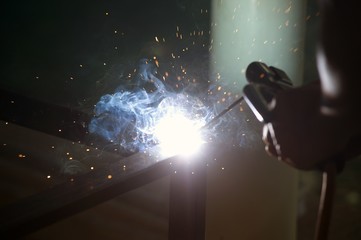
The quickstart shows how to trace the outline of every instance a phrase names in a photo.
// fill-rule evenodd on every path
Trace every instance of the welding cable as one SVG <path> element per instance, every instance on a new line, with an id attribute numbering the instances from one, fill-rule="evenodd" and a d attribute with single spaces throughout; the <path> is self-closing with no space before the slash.
<path id="1" fill-rule="evenodd" d="M 327 240 L 328 236 L 329 228 L 332 212 L 333 202 L 335 189 L 335 185 L 337 172 L 337 166 L 336 162 L 332 161 L 325 165 L 323 170 L 322 177 L 322 186 L 319 205 L 315 235 L 315 240 Z"/>
<path id="2" fill-rule="evenodd" d="M 323 174 L 321 195 L 320 198 L 319 210 L 317 220 L 315 240 L 327 240 L 332 210 L 334 196 L 335 192 L 336 184 L 336 175 L 342 171 L 347 160 L 355 159 L 361 155 L 361 135 L 356 135 L 351 137 L 348 144 L 342 154 L 338 154 L 337 156 L 333 157 L 332 161 L 328 161 L 322 168 Z"/>

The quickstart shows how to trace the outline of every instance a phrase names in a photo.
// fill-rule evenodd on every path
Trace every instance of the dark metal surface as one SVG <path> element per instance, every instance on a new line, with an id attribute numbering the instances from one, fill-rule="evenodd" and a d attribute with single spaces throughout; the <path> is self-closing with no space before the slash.
<path id="1" fill-rule="evenodd" d="M 206 196 L 206 164 L 197 164 L 194 166 L 184 165 L 177 169 L 176 173 L 171 175 L 170 196 L 169 223 L 169 233 L 168 235 L 170 240 L 200 240 L 205 239 L 205 224 L 206 216 L 205 218 Z"/>
<path id="2" fill-rule="evenodd" d="M 62 219 L 85 210 L 119 195 L 139 187 L 170 174 L 172 170 L 169 162 L 159 157 L 157 147 L 146 153 L 140 153 L 121 160 L 121 164 L 127 164 L 127 171 L 123 171 L 119 164 L 114 164 L 108 171 L 100 170 L 93 171 L 77 178 L 54 187 L 48 190 L 19 201 L 10 205 L 0 209 L 0 236 L 15 237 L 23 236 Z"/>

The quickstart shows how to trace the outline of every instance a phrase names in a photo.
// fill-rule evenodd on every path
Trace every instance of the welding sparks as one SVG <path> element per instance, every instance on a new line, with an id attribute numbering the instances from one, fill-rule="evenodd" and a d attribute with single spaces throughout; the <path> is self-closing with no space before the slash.
<path id="1" fill-rule="evenodd" d="M 202 100 L 185 91 L 175 92 L 171 87 L 161 80 L 171 77 L 173 82 L 177 81 L 181 86 L 183 80 L 186 80 L 191 74 L 185 66 L 181 65 L 177 74 L 170 75 L 168 71 L 164 71 L 164 76 L 160 79 L 157 78 L 158 68 L 162 66 L 155 55 L 152 59 L 141 59 L 131 78 L 138 88 L 131 91 L 120 90 L 112 94 L 107 94 L 101 97 L 94 109 L 95 115 L 89 125 L 89 132 L 96 134 L 102 137 L 106 140 L 119 146 L 121 150 L 132 152 L 143 151 L 155 144 L 160 144 L 163 152 L 167 154 L 171 153 L 178 154 L 183 154 L 192 152 L 201 144 L 199 128 L 212 118 L 213 113 L 209 107 L 204 105 Z"/>
<path id="2" fill-rule="evenodd" d="M 215 91 L 210 78 L 208 82 L 202 82 L 208 80 L 208 64 L 202 64 L 208 62 L 208 46 L 210 31 L 207 27 L 203 29 L 199 28 L 185 28 L 181 25 L 176 25 L 170 33 L 159 33 L 151 35 L 153 48 L 150 59 L 141 59 L 138 66 L 134 72 L 125 71 L 122 76 L 126 77 L 131 87 L 128 88 L 127 84 L 116 89 L 115 93 L 104 94 L 94 108 L 94 116 L 89 125 L 89 134 L 96 134 L 112 144 L 119 146 L 120 151 L 133 152 L 144 151 L 158 143 L 165 154 L 187 154 L 194 153 L 203 142 L 200 128 L 213 118 L 217 110 L 213 103 L 224 90 L 218 89 L 219 93 Z M 206 21 L 208 9 L 203 8 L 199 10 Z M 214 134 L 202 130 L 205 139 L 209 139 L 209 135 Z M 213 95 L 207 94 L 207 87 L 213 90 Z M 188 56 L 192 57 L 195 61 L 188 62 Z M 225 99 L 229 96 L 224 94 L 221 99 Z M 167 37 L 167 45 L 163 45 Z M 173 46 L 173 42 L 176 48 L 168 48 Z M 107 62 L 107 67 L 111 64 Z"/>

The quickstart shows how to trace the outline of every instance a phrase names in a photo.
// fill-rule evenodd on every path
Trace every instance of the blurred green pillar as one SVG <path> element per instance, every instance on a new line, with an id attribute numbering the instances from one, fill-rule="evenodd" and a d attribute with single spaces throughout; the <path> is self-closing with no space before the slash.
<path id="1" fill-rule="evenodd" d="M 266 156 L 261 139 L 253 144 L 259 148 L 256 152 L 241 151 L 225 157 L 224 168 L 223 174 L 219 174 L 219 170 L 210 168 L 208 175 L 207 219 L 206 234 L 207 239 L 266 239 L 291 240 L 296 238 L 297 190 L 297 172 L 284 164 Z M 253 61 L 262 61 L 269 65 L 277 67 L 286 71 L 296 86 L 302 83 L 306 1 L 302 0 L 291 1 L 283 0 L 212 0 L 211 39 L 210 51 L 211 55 L 211 81 L 222 87 L 222 92 L 226 91 L 235 95 L 241 95 L 243 87 L 246 82 L 244 72 L 249 63 Z"/>
<path id="2" fill-rule="evenodd" d="M 211 42 L 212 64 L 213 73 L 221 75 L 222 83 L 228 86 L 235 91 L 241 91 L 245 83 L 244 72 L 246 68 L 251 61 L 263 61 L 269 65 L 281 68 L 288 73 L 295 85 L 300 85 L 302 80 L 305 22 L 305 14 L 306 0 L 300 0 L 290 1 L 288 0 L 212 0 L 212 13 L 211 28 L 212 38 Z"/>

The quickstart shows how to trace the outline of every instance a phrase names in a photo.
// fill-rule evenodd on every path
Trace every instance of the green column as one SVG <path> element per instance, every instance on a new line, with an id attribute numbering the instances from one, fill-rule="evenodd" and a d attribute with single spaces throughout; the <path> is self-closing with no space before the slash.
<path id="1" fill-rule="evenodd" d="M 223 82 L 234 89 L 234 85 L 239 92 L 245 83 L 244 72 L 248 64 L 252 61 L 263 61 L 270 65 L 284 69 L 288 73 L 292 80 L 298 86 L 302 80 L 304 42 L 305 10 L 305 0 L 299 0 L 293 1 L 285 0 L 212 0 L 212 11 L 211 30 L 212 36 L 211 47 L 213 72 L 221 75 Z"/>

